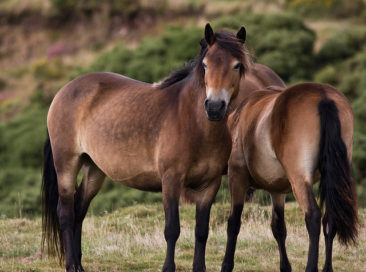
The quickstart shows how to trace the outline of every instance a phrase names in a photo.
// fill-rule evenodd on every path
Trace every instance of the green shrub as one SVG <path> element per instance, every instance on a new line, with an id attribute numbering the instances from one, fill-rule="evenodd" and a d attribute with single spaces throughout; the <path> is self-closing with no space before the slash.
<path id="1" fill-rule="evenodd" d="M 58 58 L 54 58 L 50 59 L 43 58 L 39 60 L 32 66 L 32 71 L 35 78 L 38 79 L 43 79 L 47 80 L 58 79 L 62 78 L 64 76 L 64 72 L 66 68 L 63 63 L 62 59 Z"/>
<path id="2" fill-rule="evenodd" d="M 62 16 L 68 13 L 74 8 L 75 8 L 76 2 L 76 0 L 51 0 L 51 3 L 57 14 Z"/>
<path id="3" fill-rule="evenodd" d="M 286 9 L 293 11 L 304 16 L 319 17 L 329 16 L 330 17 L 348 17 L 357 16 L 361 15 L 364 9 L 365 5 L 364 1 L 360 0 L 286 0 Z"/>
<path id="4" fill-rule="evenodd" d="M 13 167 L 5 168 L 1 167 L 0 176 L 0 216 L 15 217 L 39 215 L 41 210 L 41 197 L 40 193 L 41 179 L 41 175 L 40 171 L 29 168 L 19 167 Z"/>
<path id="5" fill-rule="evenodd" d="M 239 14 L 235 16 L 227 16 L 213 21 L 213 26 L 217 29 L 227 28 L 237 30 L 244 24 L 248 31 L 247 40 L 250 48 L 254 48 L 258 61 L 271 67 L 285 80 L 292 80 L 310 78 L 310 73 L 313 62 L 313 45 L 315 37 L 314 33 L 306 27 L 300 19 L 288 14 L 280 15 Z M 183 28 L 174 26 L 166 29 L 161 36 L 154 38 L 147 38 L 134 50 L 128 50 L 122 45 L 118 46 L 112 50 L 103 54 L 88 69 L 81 72 L 84 73 L 94 71 L 107 71 L 119 73 L 146 82 L 154 82 L 166 77 L 172 70 L 182 66 L 184 62 L 195 57 L 199 50 L 199 42 L 203 35 L 203 30 L 199 28 Z"/>
<path id="6" fill-rule="evenodd" d="M 102 10 L 107 10 L 110 16 L 116 15 L 121 16 L 132 16 L 140 11 L 144 9 L 148 9 L 160 12 L 165 10 L 167 5 L 167 1 L 165 0 L 144 1 L 138 0 L 107 0 L 103 1 L 93 0 L 51 0 L 51 3 L 56 15 L 62 17 L 66 17 L 72 14 L 84 13 L 88 15 L 99 12 Z"/>
<path id="7" fill-rule="evenodd" d="M 365 85 L 364 81 L 366 68 L 366 45 L 363 50 L 356 54 L 351 58 L 347 59 L 338 66 L 338 75 L 340 79 L 340 82 L 338 86 L 347 96 L 349 98 L 352 100 L 363 95 L 365 91 Z"/>
<path id="8" fill-rule="evenodd" d="M 0 78 L 0 92 L 1 90 L 2 92 L 3 88 L 4 90 L 7 85 L 6 81 L 4 79 Z"/>
<path id="9" fill-rule="evenodd" d="M 270 67 L 280 75 L 285 81 L 294 80 L 298 78 L 311 78 L 311 68 L 313 64 L 312 54 L 314 38 L 313 36 L 304 31 L 291 32 L 286 30 L 279 30 L 277 31 L 273 31 L 264 36 L 256 47 L 256 51 L 258 56 L 258 62 L 266 65 Z"/>
<path id="10" fill-rule="evenodd" d="M 302 20 L 290 14 L 240 14 L 236 16 L 226 16 L 214 21 L 215 28 L 226 28 L 238 30 L 241 25 L 245 26 L 247 30 L 247 43 L 250 49 L 255 54 L 257 62 L 267 65 L 280 75 L 284 80 L 293 81 L 300 79 L 310 79 L 313 62 L 313 46 L 315 39 L 315 34 L 303 24 Z"/>
<path id="11" fill-rule="evenodd" d="M 339 31 L 334 34 L 331 38 L 326 41 L 319 51 L 317 55 L 317 60 L 319 64 L 324 64 L 335 63 L 343 60 L 354 55 L 356 53 L 366 44 L 366 28 L 362 27 L 346 31 Z"/>
<path id="12" fill-rule="evenodd" d="M 180 27 L 168 27 L 161 36 L 154 38 L 152 37 L 144 39 L 140 45 L 134 50 L 126 49 L 124 45 L 117 46 L 112 50 L 101 55 L 96 60 L 87 70 L 81 71 L 81 73 L 99 71 L 105 71 L 118 73 L 139 80 L 152 83 L 158 81 L 167 76 L 171 71 L 180 67 L 188 60 L 193 58 L 198 54 L 200 49 L 199 42 L 203 34 L 202 30 L 198 28 L 190 28 L 184 29 Z"/>
<path id="13" fill-rule="evenodd" d="M 331 84 L 332 85 L 337 85 L 339 81 L 337 69 L 335 66 L 329 65 L 318 71 L 314 76 L 314 80 L 315 82 Z"/>
<path id="14" fill-rule="evenodd" d="M 31 167 L 37 169 L 42 165 L 42 148 L 46 135 L 46 109 L 36 107 L 27 109 L 14 119 L 4 124 L 0 124 L 0 164 L 2 168 L 9 167 Z"/>

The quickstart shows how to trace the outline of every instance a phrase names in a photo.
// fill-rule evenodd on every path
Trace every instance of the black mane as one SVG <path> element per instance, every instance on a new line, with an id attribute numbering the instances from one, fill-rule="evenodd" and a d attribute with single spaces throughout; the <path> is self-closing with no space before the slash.
<path id="1" fill-rule="evenodd" d="M 174 84 L 175 83 L 180 81 L 187 77 L 193 70 L 197 63 L 200 58 L 199 54 L 197 57 L 185 63 L 183 67 L 176 70 L 172 72 L 169 76 L 159 83 L 158 84 L 157 88 L 162 89 L 166 88 Z"/>
<path id="2" fill-rule="evenodd" d="M 186 63 L 183 67 L 172 72 L 169 76 L 159 83 L 158 82 L 157 88 L 162 89 L 166 88 L 184 79 L 192 73 L 197 65 L 197 72 L 202 76 L 199 78 L 203 78 L 204 70 L 202 65 L 202 61 L 206 54 L 208 49 L 205 39 L 200 40 L 201 50 L 199 54 L 193 59 Z M 233 56 L 238 59 L 243 61 L 243 69 L 247 68 L 249 61 L 248 57 L 247 57 L 242 43 L 237 39 L 235 35 L 229 32 L 223 31 L 219 31 L 215 33 L 215 44 L 216 44 L 223 49 L 230 51 Z"/>

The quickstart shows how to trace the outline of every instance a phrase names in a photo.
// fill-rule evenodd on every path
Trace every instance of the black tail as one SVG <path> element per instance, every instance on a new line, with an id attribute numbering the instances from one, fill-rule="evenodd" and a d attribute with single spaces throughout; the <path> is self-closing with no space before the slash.
<path id="1" fill-rule="evenodd" d="M 64 255 L 64 249 L 61 237 L 59 223 L 57 213 L 57 207 L 59 195 L 58 190 L 57 177 L 55 169 L 52 151 L 49 136 L 48 136 L 44 146 L 44 164 L 43 169 L 42 194 L 42 255 L 43 255 L 45 244 L 47 244 L 48 252 L 49 255 L 58 255 L 61 261 Z"/>
<path id="2" fill-rule="evenodd" d="M 319 168 L 321 174 L 320 191 L 320 199 L 322 207 L 325 201 L 327 217 L 333 221 L 339 240 L 343 244 L 347 245 L 351 242 L 354 243 L 357 237 L 358 231 L 357 198 L 355 183 L 351 175 L 350 167 L 350 163 L 348 159 L 346 146 L 341 137 L 341 126 L 338 114 L 338 110 L 334 101 L 325 98 L 319 103 L 318 108 L 320 118 L 321 132 L 320 145 Z"/>

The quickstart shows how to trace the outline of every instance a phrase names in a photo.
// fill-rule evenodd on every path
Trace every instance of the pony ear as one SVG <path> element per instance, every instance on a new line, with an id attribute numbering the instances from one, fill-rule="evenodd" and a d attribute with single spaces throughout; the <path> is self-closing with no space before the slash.
<path id="1" fill-rule="evenodd" d="M 246 39 L 246 29 L 242 26 L 238 32 L 237 33 L 236 37 L 238 38 L 240 42 L 244 44 Z"/>
<path id="2" fill-rule="evenodd" d="M 207 47 L 207 43 L 205 39 L 201 39 L 200 44 L 202 50 L 206 48 Z"/>
<path id="3" fill-rule="evenodd" d="M 207 43 L 207 44 L 211 46 L 215 41 L 215 35 L 209 23 L 207 25 L 206 23 L 205 32 L 205 39 Z"/>

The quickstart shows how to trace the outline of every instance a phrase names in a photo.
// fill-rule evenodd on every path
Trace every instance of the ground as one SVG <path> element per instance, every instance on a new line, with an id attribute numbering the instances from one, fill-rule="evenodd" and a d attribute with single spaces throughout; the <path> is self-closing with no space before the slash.
<path id="1" fill-rule="evenodd" d="M 89 214 L 84 224 L 83 241 L 83 260 L 85 271 L 160 271 L 164 260 L 165 252 L 165 242 L 163 234 L 164 216 L 161 203 L 149 205 L 136 205 L 100 216 Z M 40 250 L 41 234 L 41 218 L 32 219 L 20 218 L 18 219 L 0 219 L 0 271 L 65 271 L 58 264 L 56 259 L 41 258 Z M 270 226 L 271 207 L 254 204 L 246 204 L 241 231 L 239 237 L 235 262 L 235 271 L 279 271 L 279 256 L 276 243 L 271 233 Z M 292 265 L 293 271 L 304 271 L 307 257 L 308 237 L 305 226 L 303 214 L 296 203 L 288 203 L 286 207 L 286 219 L 288 231 L 287 246 L 289 258 Z M 226 222 L 230 207 L 229 203 L 222 204 L 218 203 L 213 206 L 210 223 L 210 233 L 208 241 L 206 259 L 207 271 L 219 271 L 225 250 L 226 236 Z M 366 209 L 360 209 L 359 213 L 362 224 L 357 245 L 346 248 L 335 242 L 333 262 L 335 271 L 366 271 L 366 229 L 364 225 L 366 218 Z M 193 259 L 194 231 L 194 206 L 184 205 L 180 207 L 181 221 L 181 234 L 177 243 L 176 258 L 177 271 L 190 271 Z M 319 269 L 324 264 L 324 239 L 322 235 L 320 242 L 320 248 Z"/>

